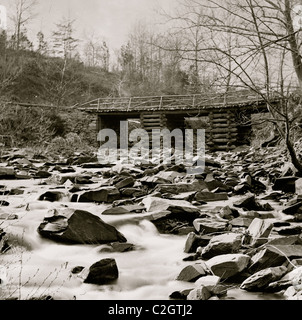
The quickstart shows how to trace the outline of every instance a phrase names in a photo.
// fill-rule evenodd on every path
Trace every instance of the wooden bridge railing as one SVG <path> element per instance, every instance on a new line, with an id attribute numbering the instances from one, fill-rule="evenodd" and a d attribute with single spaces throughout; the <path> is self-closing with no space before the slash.
<path id="1" fill-rule="evenodd" d="M 205 94 L 183 95 L 159 96 L 135 97 L 100 98 L 93 100 L 81 105 L 79 108 L 86 111 L 99 112 L 121 111 L 125 112 L 130 111 L 142 111 L 152 109 L 152 110 L 161 111 L 183 109 L 191 109 L 205 107 L 213 107 L 217 106 L 221 107 L 231 105 L 235 105 L 253 103 L 261 103 L 265 102 L 265 97 L 255 93 L 246 94 L 238 93 L 231 93 L 226 95 L 224 94 Z M 280 98 L 279 94 L 275 94 L 269 99 L 275 99 Z"/>

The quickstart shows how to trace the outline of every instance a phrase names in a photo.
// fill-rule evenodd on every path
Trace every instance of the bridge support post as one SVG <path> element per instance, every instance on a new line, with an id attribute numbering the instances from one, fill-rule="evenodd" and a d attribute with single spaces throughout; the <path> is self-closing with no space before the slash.
<path id="1" fill-rule="evenodd" d="M 211 150 L 216 151 L 229 151 L 235 148 L 236 146 L 238 132 L 237 125 L 234 112 L 231 110 L 224 111 L 223 113 L 218 110 L 217 111 L 213 110 L 209 114 L 210 129 L 207 135 L 207 144 Z"/>

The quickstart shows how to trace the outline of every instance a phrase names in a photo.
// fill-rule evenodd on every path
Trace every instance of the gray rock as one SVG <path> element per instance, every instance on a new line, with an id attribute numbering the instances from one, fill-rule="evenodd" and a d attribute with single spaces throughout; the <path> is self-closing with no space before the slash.
<path id="1" fill-rule="evenodd" d="M 84 283 L 96 284 L 97 285 L 102 285 L 110 283 L 118 279 L 119 273 L 116 262 L 114 259 L 104 259 L 97 262 L 94 264 L 89 268 L 89 272 L 87 277 L 84 281 Z"/>
<path id="2" fill-rule="evenodd" d="M 187 297 L 187 300 L 193 301 L 202 300 L 208 300 L 212 295 L 208 289 L 204 286 L 201 286 L 201 287 L 191 290 Z"/>
<path id="3" fill-rule="evenodd" d="M 53 202 L 62 200 L 65 197 L 67 197 L 67 194 L 63 192 L 59 191 L 47 191 L 40 196 L 38 200 L 42 201 L 46 201 Z"/>
<path id="4" fill-rule="evenodd" d="M 118 207 L 112 207 L 107 209 L 102 212 L 102 215 L 118 215 L 131 214 L 131 211 L 127 210 L 125 207 L 121 207 L 117 206 Z"/>
<path id="5" fill-rule="evenodd" d="M 239 217 L 239 214 L 237 210 L 236 209 L 232 209 L 228 206 L 224 207 L 222 207 L 219 211 L 219 215 L 222 219 L 233 220 L 235 218 Z"/>
<path id="6" fill-rule="evenodd" d="M 199 209 L 191 204 L 190 202 L 179 200 L 173 200 L 165 199 L 154 197 L 147 197 L 142 200 L 142 202 L 145 206 L 147 212 L 160 211 L 165 211 L 167 210 L 173 212 L 182 212 L 195 213 L 199 213 Z"/>
<path id="7" fill-rule="evenodd" d="M 232 219 L 229 223 L 234 227 L 243 227 L 248 228 L 252 222 L 253 220 L 253 218 L 243 217 L 237 217 L 239 218 Z"/>
<path id="8" fill-rule="evenodd" d="M 220 255 L 213 258 L 212 258 L 206 262 L 207 267 L 211 270 L 213 274 L 221 278 L 222 279 L 227 279 L 241 272 L 246 269 L 249 264 L 251 259 L 250 256 L 242 254 L 226 254 L 224 255 Z"/>
<path id="9" fill-rule="evenodd" d="M 196 281 L 195 282 L 196 287 L 206 286 L 209 291 L 213 291 L 215 287 L 217 287 L 220 282 L 220 277 L 213 275 L 207 275 L 200 278 Z"/>
<path id="10" fill-rule="evenodd" d="M 205 266 L 202 263 L 198 264 L 190 265 L 184 268 L 177 277 L 176 280 L 181 281 L 194 282 L 201 277 L 206 275 Z"/>
<path id="11" fill-rule="evenodd" d="M 127 242 L 126 238 L 114 227 L 106 223 L 98 217 L 86 211 L 70 209 L 65 209 L 58 212 L 51 210 L 48 215 L 40 225 L 37 230 L 40 235 L 46 238 L 65 243 L 82 244 L 101 244 L 115 242 Z"/>
<path id="12" fill-rule="evenodd" d="M 134 178 L 130 176 L 131 177 L 128 177 L 122 180 L 115 184 L 115 187 L 119 190 L 123 188 L 129 187 L 133 187 L 135 183 L 135 179 Z"/>
<path id="13" fill-rule="evenodd" d="M 299 290 L 302 290 L 302 266 L 297 268 L 296 268 L 291 271 L 283 276 L 280 280 L 273 282 L 269 284 L 268 289 L 271 291 L 277 292 L 281 290 L 285 289 L 291 286 L 293 286 Z"/>
<path id="14" fill-rule="evenodd" d="M 276 237 L 273 239 L 269 240 L 269 243 L 268 241 L 267 245 L 302 245 L 302 238 L 297 235 L 292 235 L 288 236 Z"/>
<path id="15" fill-rule="evenodd" d="M 228 200 L 228 194 L 226 193 L 218 193 L 203 191 L 201 191 L 196 194 L 195 199 L 197 201 L 211 202 L 220 201 L 224 201 Z"/>
<path id="16" fill-rule="evenodd" d="M 281 266 L 286 260 L 286 258 L 283 253 L 282 253 L 274 247 L 268 246 L 268 247 L 261 250 L 251 257 L 251 264 L 249 268 L 249 272 L 254 273 L 260 271 L 264 269 L 272 267 Z"/>
<path id="17" fill-rule="evenodd" d="M 278 178 L 276 179 L 272 188 L 274 191 L 279 190 L 283 191 L 284 192 L 290 192 L 294 193 L 295 191 L 295 183 L 298 178 L 294 176 L 290 176 L 288 177 L 284 177 Z"/>
<path id="18" fill-rule="evenodd" d="M 209 259 L 218 255 L 233 253 L 237 253 L 239 250 L 241 246 L 242 234 L 230 233 L 226 234 L 224 234 L 216 236 L 215 236 L 211 239 L 209 243 L 203 250 L 201 256 L 204 259 Z"/>
<path id="19" fill-rule="evenodd" d="M 287 235 L 300 235 L 302 232 L 302 227 L 300 226 L 286 226 L 284 227 L 274 228 L 274 232 L 275 231 L 280 235 L 286 236 Z"/>
<path id="20" fill-rule="evenodd" d="M 195 192 L 200 191 L 206 189 L 206 187 L 205 182 L 197 180 L 199 181 L 195 181 L 192 183 L 187 183 L 183 182 L 171 184 L 166 184 L 158 185 L 155 189 L 155 191 L 159 192 L 162 194 L 167 193 L 171 194 L 175 194 L 177 195 L 181 193 L 191 192 Z"/>
<path id="21" fill-rule="evenodd" d="M 9 180 L 14 179 L 16 178 L 16 174 L 14 168 L 6 167 L 0 167 L 0 180 Z"/>
<path id="22" fill-rule="evenodd" d="M 87 191 L 83 191 L 79 193 L 75 193 L 72 197 L 71 201 L 74 202 L 84 202 L 107 203 L 111 203 L 115 201 L 116 200 L 120 199 L 120 193 L 118 189 L 114 187 L 111 187 L 107 186 L 109 187 L 104 187 L 94 190 Z"/>
<path id="23" fill-rule="evenodd" d="M 229 223 L 218 220 L 207 218 L 198 218 L 200 219 L 195 219 L 193 222 L 193 224 L 197 232 L 204 234 L 208 234 L 213 233 L 225 231 L 228 229 L 228 224 Z"/>
<path id="24" fill-rule="evenodd" d="M 270 283 L 278 280 L 282 277 L 287 273 L 287 269 L 284 265 L 279 267 L 275 267 L 264 269 L 254 274 L 243 282 L 240 287 L 241 289 L 249 291 L 260 291 L 265 290 L 265 289 Z"/>
<path id="25" fill-rule="evenodd" d="M 302 195 L 302 178 L 301 178 L 295 181 L 295 193 L 298 195 Z"/>
<path id="26" fill-rule="evenodd" d="M 194 232 L 190 232 L 187 237 L 184 250 L 185 253 L 192 253 L 196 252 L 197 248 L 200 247 L 205 247 L 209 242 L 211 238 L 211 236 L 203 235 L 198 235 Z"/>
<path id="27" fill-rule="evenodd" d="M 268 220 L 264 220 L 257 218 L 255 218 L 252 222 L 247 230 L 246 235 L 243 241 L 245 245 L 248 245 L 252 247 L 257 247 L 267 242 L 270 234 L 273 227 L 273 223 L 272 222 Z"/>

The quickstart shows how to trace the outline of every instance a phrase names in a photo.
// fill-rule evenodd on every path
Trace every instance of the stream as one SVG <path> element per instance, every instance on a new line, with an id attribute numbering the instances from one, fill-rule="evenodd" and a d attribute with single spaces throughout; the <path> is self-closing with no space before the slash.
<path id="1" fill-rule="evenodd" d="M 25 191 L 23 195 L 5 196 L 0 198 L 10 202 L 10 206 L 0 208 L 1 212 L 16 214 L 19 218 L 15 220 L 0 220 L 0 227 L 7 233 L 9 242 L 14 244 L 10 250 L 0 256 L 0 265 L 6 269 L 6 281 L 0 285 L 0 300 L 7 299 L 14 299 L 25 300 L 50 296 L 56 300 L 168 300 L 171 293 L 195 287 L 193 283 L 184 282 L 175 280 L 177 276 L 184 267 L 193 263 L 182 260 L 189 255 L 183 252 L 187 235 L 172 235 L 160 234 L 154 225 L 140 214 L 132 214 L 124 216 L 105 216 L 101 214 L 107 206 L 90 203 L 71 203 L 67 200 L 60 202 L 37 201 L 39 195 L 50 189 L 50 185 L 41 185 L 39 180 L 13 180 L 0 182 L 10 188 L 23 187 Z M 37 229 L 49 209 L 58 208 L 63 206 L 85 210 L 97 215 L 106 222 L 114 226 L 127 238 L 128 242 L 134 245 L 134 250 L 122 253 L 106 252 L 106 245 L 65 245 L 43 238 L 38 234 Z M 79 266 L 88 268 L 97 261 L 106 258 L 112 258 L 116 260 L 119 272 L 118 280 L 114 283 L 101 286 L 83 283 L 83 275 L 70 273 L 72 269 Z M 242 290 L 237 287 L 230 288 L 227 295 L 224 299 L 245 300 L 270 300 L 281 299 L 281 295 L 273 294 L 252 293 Z"/>

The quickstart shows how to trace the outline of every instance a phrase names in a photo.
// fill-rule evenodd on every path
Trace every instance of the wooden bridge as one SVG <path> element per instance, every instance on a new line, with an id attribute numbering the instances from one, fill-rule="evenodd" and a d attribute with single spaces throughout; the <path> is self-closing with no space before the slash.
<path id="1" fill-rule="evenodd" d="M 227 94 L 206 94 L 163 96 L 135 97 L 100 98 L 83 104 L 77 108 L 86 112 L 96 113 L 97 119 L 97 131 L 105 128 L 109 128 L 119 132 L 119 122 L 131 119 L 140 119 L 142 128 L 150 132 L 154 129 L 158 129 L 167 128 L 171 131 L 176 128 L 185 129 L 186 125 L 188 119 L 199 118 L 203 118 L 206 125 L 202 129 L 206 129 L 206 145 L 213 150 L 222 150 L 227 151 L 236 148 L 236 146 L 249 143 L 252 129 L 251 122 L 251 115 L 257 113 L 264 112 L 268 112 L 267 106 L 268 100 L 265 95 L 255 94 L 248 92 L 234 92 Z M 279 104 L 281 99 L 279 95 L 276 94 L 269 99 L 270 104 Z"/>

